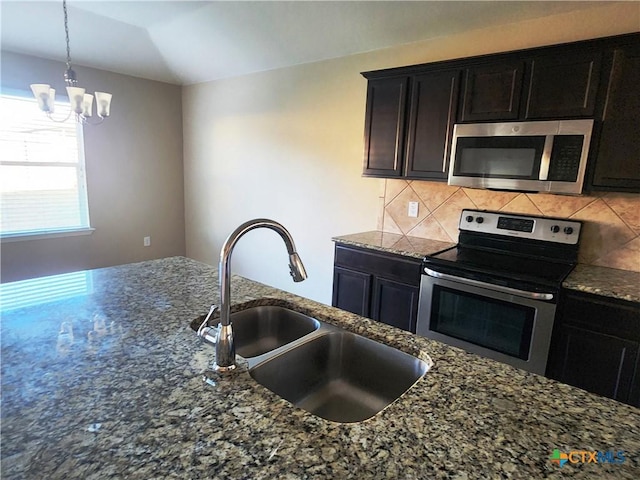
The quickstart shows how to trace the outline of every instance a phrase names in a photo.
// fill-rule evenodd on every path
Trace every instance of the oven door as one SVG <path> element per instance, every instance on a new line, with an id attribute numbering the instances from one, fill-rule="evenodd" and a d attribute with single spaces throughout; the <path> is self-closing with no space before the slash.
<path id="1" fill-rule="evenodd" d="M 440 273 L 428 268 L 422 277 L 417 322 L 417 334 L 532 372 L 544 376 L 552 334 L 556 305 L 553 293 L 529 292 Z"/>

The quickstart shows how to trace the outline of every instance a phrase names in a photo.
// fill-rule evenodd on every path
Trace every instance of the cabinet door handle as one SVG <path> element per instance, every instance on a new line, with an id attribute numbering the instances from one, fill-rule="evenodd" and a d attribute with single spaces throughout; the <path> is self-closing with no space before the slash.
<path id="1" fill-rule="evenodd" d="M 447 122 L 446 134 L 445 139 L 445 146 L 443 158 L 442 169 L 442 173 L 446 172 L 449 153 L 449 145 L 451 129 L 451 122 L 454 99 L 455 82 L 456 78 L 455 76 L 452 76 L 451 81 L 450 95 L 448 115 Z"/>

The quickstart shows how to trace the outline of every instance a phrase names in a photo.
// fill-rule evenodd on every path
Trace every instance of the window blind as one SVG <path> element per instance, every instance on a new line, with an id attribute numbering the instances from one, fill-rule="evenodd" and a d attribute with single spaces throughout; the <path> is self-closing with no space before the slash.
<path id="1" fill-rule="evenodd" d="M 65 122 L 54 122 L 38 109 L 36 101 L 28 98 L 0 95 L 0 235 L 8 236 L 85 228 L 89 228 L 83 148 L 82 127 L 72 114 Z"/>

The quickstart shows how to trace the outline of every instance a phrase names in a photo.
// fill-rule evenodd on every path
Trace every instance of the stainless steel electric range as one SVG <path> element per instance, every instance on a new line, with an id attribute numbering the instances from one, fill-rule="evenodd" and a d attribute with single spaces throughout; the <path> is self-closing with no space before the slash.
<path id="1" fill-rule="evenodd" d="M 465 209 L 461 214 L 459 225 L 459 244 L 424 258 L 416 333 L 531 372 L 544 375 L 546 367 L 558 297 L 562 282 L 575 266 L 582 223 L 574 220 Z"/>

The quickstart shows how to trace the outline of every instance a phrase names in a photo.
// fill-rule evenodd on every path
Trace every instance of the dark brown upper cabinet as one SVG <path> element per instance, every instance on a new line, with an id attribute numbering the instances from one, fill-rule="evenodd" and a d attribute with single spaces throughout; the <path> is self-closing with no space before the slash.
<path id="1" fill-rule="evenodd" d="M 598 89 L 602 54 L 598 51 L 578 52 L 569 51 L 563 54 L 556 52 L 532 57 L 524 56 L 518 61 L 503 59 L 495 63 L 468 67 L 465 73 L 464 102 L 460 114 L 460 122 L 466 122 L 525 120 L 540 120 L 566 118 L 593 117 Z"/>
<path id="2" fill-rule="evenodd" d="M 365 128 L 365 153 L 363 175 L 388 178 L 424 179 L 442 181 L 447 179 L 453 129 L 456 123 L 553 120 L 577 118 L 594 119 L 584 191 L 613 191 L 640 192 L 640 32 L 624 35 L 551 46 L 363 73 L 368 81 Z"/>
<path id="3" fill-rule="evenodd" d="M 365 148 L 364 175 L 390 177 L 398 177 L 402 175 L 402 166 L 404 151 L 405 112 L 408 83 L 408 77 L 388 78 L 372 80 L 368 82 L 365 127 Z"/>
<path id="4" fill-rule="evenodd" d="M 429 72 L 419 75 L 377 79 L 370 79 L 368 83 L 365 129 L 365 154 L 363 175 L 389 178 L 400 177 L 443 180 L 447 178 L 448 155 L 451 144 L 451 135 L 457 111 L 459 76 L 459 70 Z"/>
<path id="5" fill-rule="evenodd" d="M 459 80 L 460 74 L 459 70 L 450 70 L 446 71 L 436 71 L 412 77 L 412 86 L 404 173 L 406 177 L 428 179 L 446 179 L 448 174 L 448 164 L 458 99 Z"/>
<path id="6" fill-rule="evenodd" d="M 640 45 L 634 45 L 626 45 L 614 50 L 612 56 L 612 65 L 605 99 L 602 126 L 595 156 L 593 186 L 596 189 L 640 192 Z"/>
<path id="7" fill-rule="evenodd" d="M 594 113 L 596 96 L 598 89 L 602 54 L 598 51 L 584 53 L 568 52 L 564 54 L 547 55 L 533 58 L 530 63 L 530 71 L 527 104 L 525 115 L 526 120 L 574 117 L 592 117 Z"/>
<path id="8" fill-rule="evenodd" d="M 519 106 L 521 97 L 524 63 L 516 61 L 494 64 L 486 66 L 476 66 L 465 69 L 465 84 L 463 104 L 460 121 L 464 122 L 510 120 L 519 119 Z"/>

